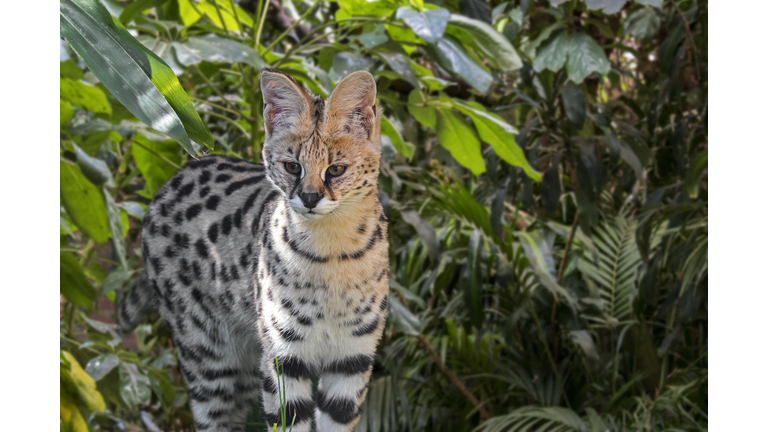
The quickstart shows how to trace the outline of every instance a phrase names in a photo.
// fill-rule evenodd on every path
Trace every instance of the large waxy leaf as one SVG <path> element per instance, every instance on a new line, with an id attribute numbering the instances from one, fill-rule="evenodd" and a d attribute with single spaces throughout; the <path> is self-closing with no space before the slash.
<path id="1" fill-rule="evenodd" d="M 60 161 L 60 187 L 62 204 L 73 222 L 83 233 L 93 240 L 101 244 L 105 243 L 109 237 L 106 208 L 100 190 L 85 177 L 78 166 L 62 161 Z"/>
<path id="2" fill-rule="evenodd" d="M 452 14 L 448 23 L 450 25 L 461 29 L 468 33 L 472 38 L 491 54 L 492 59 L 505 71 L 510 71 L 518 69 L 522 67 L 522 61 L 514 48 L 506 37 L 498 32 L 490 25 L 484 22 L 473 19 L 460 15 Z"/>
<path id="3" fill-rule="evenodd" d="M 79 402 L 90 410 L 97 412 L 104 412 L 106 408 L 103 398 L 97 389 L 94 380 L 82 368 L 77 360 L 68 351 L 60 351 L 60 355 L 64 357 L 70 365 L 68 373 L 64 368 L 61 368 L 61 387 L 65 387 L 68 392 L 75 394 Z"/>
<path id="4" fill-rule="evenodd" d="M 95 381 L 99 381 L 116 367 L 119 365 L 120 361 L 117 355 L 110 353 L 105 353 L 91 359 L 87 364 L 85 370 Z"/>
<path id="5" fill-rule="evenodd" d="M 86 178 L 99 187 L 103 184 L 108 187 L 114 187 L 114 181 L 110 170 L 107 164 L 103 160 L 90 156 L 77 145 L 73 144 L 79 167 Z"/>
<path id="6" fill-rule="evenodd" d="M 641 9 L 631 14 L 625 22 L 625 30 L 631 35 L 640 39 L 646 39 L 656 34 L 660 28 L 661 20 L 658 13 L 650 9 Z"/>
<path id="7" fill-rule="evenodd" d="M 568 58 L 566 68 L 570 79 L 578 85 L 589 75 L 594 72 L 603 75 L 607 74 L 610 70 L 611 66 L 601 46 L 589 35 L 582 33 L 577 33 L 570 36 L 570 40 L 568 46 Z"/>
<path id="8" fill-rule="evenodd" d="M 382 52 L 378 53 L 393 70 L 416 89 L 418 89 L 419 85 L 415 74 L 409 63 L 403 54 L 395 52 L 393 53 Z"/>
<path id="9" fill-rule="evenodd" d="M 485 93 L 493 82 L 493 77 L 484 69 L 479 65 L 473 61 L 459 44 L 447 38 L 442 38 L 436 44 L 431 46 L 434 55 L 442 66 L 465 79 L 470 85 L 481 93 Z"/>
<path id="10" fill-rule="evenodd" d="M 137 166 L 146 182 L 145 192 L 148 197 L 152 197 L 161 186 L 166 183 L 178 169 L 180 162 L 180 158 L 177 151 L 177 148 L 172 141 L 161 141 L 163 142 L 152 141 L 141 135 L 135 135 L 132 151 Z"/>
<path id="11" fill-rule="evenodd" d="M 557 71 L 561 69 L 565 63 L 568 56 L 569 36 L 565 31 L 561 31 L 551 38 L 549 42 L 537 51 L 533 64 L 533 68 L 537 72 L 547 69 L 553 71 Z"/>
<path id="12" fill-rule="evenodd" d="M 409 7 L 402 7 L 397 10 L 396 18 L 401 19 L 413 30 L 415 34 L 429 43 L 435 43 L 443 36 L 449 19 L 451 15 L 447 9 L 441 8 L 434 10 L 426 10 L 421 12 L 414 10 Z"/>
<path id="13" fill-rule="evenodd" d="M 95 289 L 86 278 L 79 263 L 75 257 L 69 253 L 60 252 L 60 291 L 65 297 L 69 301 L 75 304 L 89 308 L 97 298 L 97 293 Z"/>
<path id="14" fill-rule="evenodd" d="M 82 82 L 67 78 L 60 78 L 60 98 L 79 108 L 84 109 L 96 113 L 101 113 L 112 114 L 111 107 L 104 92 L 100 89 Z"/>
<path id="15" fill-rule="evenodd" d="M 436 129 L 438 140 L 442 146 L 448 150 L 456 161 L 471 171 L 476 175 L 480 175 L 486 171 L 485 163 L 482 156 L 480 142 L 475 131 L 464 120 L 449 109 L 443 108 L 437 108 L 437 116 Z"/>
<path id="16" fill-rule="evenodd" d="M 483 106 L 474 102 L 470 102 L 466 104 L 460 102 L 452 99 L 453 105 L 463 113 L 469 116 L 472 120 L 482 140 L 486 142 L 492 146 L 498 156 L 511 165 L 521 167 L 530 178 L 538 182 L 541 178 L 541 174 L 537 172 L 531 167 L 522 150 L 515 142 L 516 129 L 505 122 L 495 114 L 487 112 Z"/>
<path id="17" fill-rule="evenodd" d="M 570 82 L 561 87 L 561 95 L 567 118 L 571 122 L 580 127 L 583 125 L 586 119 L 586 99 L 583 91 L 580 86 Z"/>
<path id="18" fill-rule="evenodd" d="M 200 63 L 201 61 L 218 62 L 239 62 L 247 64 L 259 70 L 261 70 L 267 66 L 261 55 L 254 49 L 233 40 L 225 38 L 212 34 L 208 34 L 203 37 L 189 37 L 186 43 L 173 42 L 174 48 L 179 62 L 184 66 L 188 66 Z"/>
<path id="19" fill-rule="evenodd" d="M 414 145 L 403 140 L 400 134 L 392 124 L 388 118 L 382 116 L 381 121 L 381 134 L 388 137 L 397 151 L 409 159 L 413 156 L 415 149 Z"/>
<path id="20" fill-rule="evenodd" d="M 144 123 L 176 140 L 191 154 L 195 154 L 190 138 L 209 147 L 213 147 L 213 139 L 170 67 L 161 59 L 136 40 L 118 21 L 113 18 L 100 2 L 93 0 L 63 0 L 60 4 L 60 32 L 103 84 L 128 110 Z"/>

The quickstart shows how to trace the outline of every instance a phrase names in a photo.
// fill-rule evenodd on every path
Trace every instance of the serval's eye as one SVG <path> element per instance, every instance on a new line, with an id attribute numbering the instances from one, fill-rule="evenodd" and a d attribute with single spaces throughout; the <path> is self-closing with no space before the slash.
<path id="1" fill-rule="evenodd" d="M 301 172 L 301 168 L 299 164 L 294 162 L 285 162 L 284 166 L 287 172 L 293 174 L 298 174 Z"/>
<path id="2" fill-rule="evenodd" d="M 345 170 L 346 170 L 346 166 L 334 165 L 330 167 L 329 167 L 327 171 L 328 174 L 332 177 L 336 177 L 341 175 L 344 174 Z"/>

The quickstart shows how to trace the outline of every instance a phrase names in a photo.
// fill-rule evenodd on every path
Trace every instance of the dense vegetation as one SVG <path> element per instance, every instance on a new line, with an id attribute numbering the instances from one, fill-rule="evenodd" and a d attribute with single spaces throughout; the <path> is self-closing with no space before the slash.
<path id="1" fill-rule="evenodd" d="M 359 431 L 646 431 L 707 429 L 708 401 L 707 21 L 708 2 L 692 0 L 410 0 L 339 0 L 335 2 L 276 0 L 169 0 L 103 1 L 106 10 L 91 0 L 65 0 L 61 3 L 62 33 L 90 68 L 62 41 L 61 84 L 61 295 L 61 430 L 191 430 L 191 416 L 170 333 L 156 315 L 127 335 L 114 326 L 114 304 L 130 290 L 141 272 L 140 227 L 143 213 L 156 190 L 196 152 L 228 154 L 259 162 L 263 135 L 259 73 L 265 66 L 283 69 L 316 94 L 327 95 L 341 76 L 363 68 L 374 74 L 385 115 L 380 198 L 390 219 L 391 309 Z M 247 430 L 262 430 L 260 409 L 254 406 Z M 141 111 L 138 95 L 158 103 L 156 112 Z M 116 74 L 98 57 L 124 60 Z M 171 124 L 156 122 L 163 112 L 177 113 Z M 132 33 L 149 51 L 128 42 Z"/>

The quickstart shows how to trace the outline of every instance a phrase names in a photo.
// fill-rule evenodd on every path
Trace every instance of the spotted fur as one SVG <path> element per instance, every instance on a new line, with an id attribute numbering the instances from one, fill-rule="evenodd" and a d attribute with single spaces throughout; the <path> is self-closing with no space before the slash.
<path id="1" fill-rule="evenodd" d="M 356 72 L 343 79 L 326 102 L 304 90 L 290 76 L 270 69 L 262 73 L 266 135 L 262 165 L 224 156 L 208 156 L 189 162 L 160 189 L 147 211 L 141 232 L 145 271 L 122 305 L 119 316 L 123 328 L 133 328 L 148 310 L 158 310 L 173 333 L 197 431 L 238 431 L 260 388 L 268 424 L 280 423 L 275 357 L 279 358 L 286 385 L 288 418 L 296 417 L 295 432 L 308 432 L 313 421 L 321 432 L 350 431 L 359 420 L 373 365 L 374 353 L 384 327 L 388 308 L 388 260 L 387 223 L 377 196 L 380 144 L 380 111 L 375 104 L 376 86 L 369 72 Z M 331 177 L 326 171 L 333 165 L 347 167 L 342 175 Z M 302 169 L 297 175 L 286 171 L 286 163 L 298 163 Z M 312 377 L 319 376 L 318 392 L 312 395 Z"/>

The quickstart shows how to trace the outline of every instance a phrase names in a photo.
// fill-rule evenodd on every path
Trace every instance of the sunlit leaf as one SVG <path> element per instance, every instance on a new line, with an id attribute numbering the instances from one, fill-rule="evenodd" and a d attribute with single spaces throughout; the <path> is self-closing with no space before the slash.
<path id="1" fill-rule="evenodd" d="M 78 166 L 62 161 L 60 161 L 60 187 L 62 204 L 73 222 L 83 233 L 98 243 L 103 244 L 107 241 L 109 234 L 106 207 L 99 188 L 93 185 L 83 174 Z"/>
<path id="2" fill-rule="evenodd" d="M 456 161 L 477 175 L 481 174 L 486 171 L 485 163 L 482 156 L 480 142 L 475 131 L 464 120 L 449 109 L 441 108 L 437 108 L 437 114 L 436 129 L 438 139 L 441 145 L 449 151 Z"/>
<path id="3" fill-rule="evenodd" d="M 447 9 L 441 8 L 433 10 L 417 11 L 408 7 L 402 7 L 397 10 L 396 19 L 402 19 L 414 32 L 418 36 L 429 43 L 435 43 L 443 36 L 451 14 Z"/>

